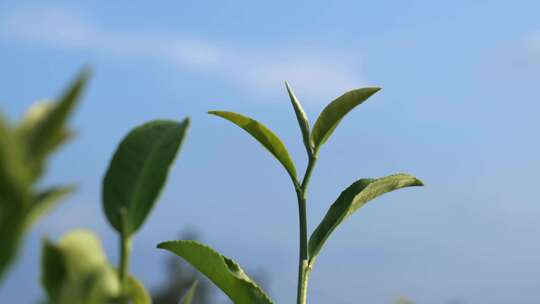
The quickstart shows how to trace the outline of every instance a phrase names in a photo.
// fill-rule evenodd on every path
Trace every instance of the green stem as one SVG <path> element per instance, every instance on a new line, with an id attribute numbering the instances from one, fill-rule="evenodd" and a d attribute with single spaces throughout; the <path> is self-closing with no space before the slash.
<path id="1" fill-rule="evenodd" d="M 299 216 L 300 238 L 300 247 L 298 271 L 297 300 L 298 304 L 306 304 L 307 287 L 306 272 L 307 266 L 309 262 L 309 258 L 307 248 L 307 229 L 306 206 L 306 200 L 303 198 L 302 193 L 298 192 Z"/>
<path id="2" fill-rule="evenodd" d="M 122 209 L 120 213 L 121 215 L 122 227 L 120 235 L 120 254 L 119 271 L 118 273 L 121 286 L 121 292 L 122 296 L 120 302 L 121 304 L 125 304 L 129 303 L 128 291 L 129 287 L 128 285 L 129 271 L 129 264 L 131 249 L 131 238 L 127 232 L 127 213 L 125 209 Z"/>
<path id="3" fill-rule="evenodd" d="M 311 175 L 313 171 L 316 160 L 316 158 L 310 155 L 308 165 L 301 185 L 299 189 L 297 189 L 297 195 L 299 210 L 299 214 L 300 242 L 299 247 L 300 247 L 298 271 L 297 300 L 297 304 L 305 304 L 307 301 L 307 292 L 308 280 L 310 272 L 309 265 L 308 243 L 307 232 L 307 214 L 306 210 L 307 196 L 307 189 Z"/>

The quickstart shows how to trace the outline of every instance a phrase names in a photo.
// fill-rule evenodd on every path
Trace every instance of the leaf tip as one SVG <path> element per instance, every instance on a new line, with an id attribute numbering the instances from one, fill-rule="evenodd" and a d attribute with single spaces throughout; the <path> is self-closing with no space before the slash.
<path id="1" fill-rule="evenodd" d="M 191 121 L 190 117 L 188 117 L 184 118 L 181 122 L 182 125 L 185 125 L 185 127 L 189 127 L 191 125 Z"/>
<path id="2" fill-rule="evenodd" d="M 158 243 L 156 246 L 156 248 L 161 249 L 167 249 L 168 244 L 172 243 L 172 241 L 166 241 L 164 242 Z"/>
<path id="3" fill-rule="evenodd" d="M 424 186 L 425 185 L 422 180 L 421 180 L 416 177 L 406 173 L 397 173 L 396 176 L 401 176 L 406 178 L 407 180 L 407 187 L 422 186 Z"/>
<path id="4" fill-rule="evenodd" d="M 79 74 L 79 78 L 82 79 L 86 80 L 85 81 L 91 77 L 93 73 L 93 69 L 91 65 L 84 65 Z"/>
<path id="5" fill-rule="evenodd" d="M 415 180 L 413 184 L 413 186 L 425 186 L 424 182 L 421 180 L 417 178 L 415 178 Z"/>
<path id="6" fill-rule="evenodd" d="M 207 111 L 207 114 L 212 115 L 220 116 L 219 115 L 219 113 L 222 111 L 212 110 L 211 111 Z"/>
<path id="7" fill-rule="evenodd" d="M 76 87 L 84 87 L 89 80 L 92 76 L 93 72 L 93 69 L 88 65 L 86 65 L 81 68 L 76 77 L 74 82 Z"/>

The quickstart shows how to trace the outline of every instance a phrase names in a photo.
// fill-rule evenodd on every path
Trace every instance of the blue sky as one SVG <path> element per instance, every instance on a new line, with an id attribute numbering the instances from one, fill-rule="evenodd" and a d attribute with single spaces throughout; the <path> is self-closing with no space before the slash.
<path id="1" fill-rule="evenodd" d="M 341 190 L 358 178 L 381 176 L 404 170 L 425 180 L 425 188 L 400 191 L 378 199 L 353 216 L 331 238 L 320 256 L 310 282 L 309 303 L 390 303 L 402 294 L 421 303 L 539 303 L 540 211 L 537 176 L 540 166 L 538 76 L 540 72 L 540 3 L 533 1 L 363 1 L 247 2 L 222 3 L 162 1 L 158 3 L 95 1 L 0 1 L 0 105 L 15 120 L 36 100 L 55 97 L 83 65 L 92 65 L 95 75 L 72 123 L 79 137 L 54 158 L 44 184 L 77 181 L 81 190 L 36 226 L 25 244 L 23 256 L 0 291 L 0 299 L 28 304 L 41 296 L 38 271 L 40 240 L 45 234 L 55 238 L 76 227 L 92 228 L 102 237 L 112 260 L 116 259 L 116 238 L 103 219 L 100 202 L 100 182 L 117 142 L 135 125 L 151 119 L 192 117 L 192 128 L 160 201 L 135 241 L 132 271 L 151 287 L 163 278 L 162 259 L 168 255 L 153 248 L 158 242 L 175 238 L 182 229 L 197 229 L 203 240 L 252 271 L 264 269 L 270 280 L 269 292 L 278 303 L 292 303 L 296 287 L 297 221 L 295 195 L 284 170 L 258 144 L 234 126 L 204 113 L 210 109 L 239 111 L 263 122 L 281 136 L 302 172 L 306 161 L 298 127 L 282 82 L 289 80 L 312 122 L 327 102 L 349 89 L 370 85 L 382 86 L 384 90 L 347 116 L 322 151 L 309 194 L 309 228 L 313 229 Z"/>

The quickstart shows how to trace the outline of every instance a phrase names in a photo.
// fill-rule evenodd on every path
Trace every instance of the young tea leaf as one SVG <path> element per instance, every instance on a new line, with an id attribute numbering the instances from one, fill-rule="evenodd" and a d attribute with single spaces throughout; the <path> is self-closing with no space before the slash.
<path id="1" fill-rule="evenodd" d="M 333 231 L 348 217 L 366 203 L 381 195 L 401 188 L 415 186 L 421 186 L 424 184 L 415 177 L 405 174 L 397 174 L 377 179 L 360 179 L 344 190 L 330 208 L 322 221 L 310 237 L 308 247 L 310 260 L 310 264 L 312 264 L 325 242 Z"/>
<path id="2" fill-rule="evenodd" d="M 292 179 L 296 182 L 296 170 L 293 162 L 285 146 L 278 136 L 273 133 L 270 129 L 257 121 L 237 113 L 224 111 L 210 111 L 209 113 L 226 119 L 243 129 L 256 139 L 261 144 L 282 164 L 289 174 Z"/>
<path id="3" fill-rule="evenodd" d="M 88 77 L 88 72 L 83 71 L 58 102 L 43 104 L 32 107 L 28 114 L 19 125 L 12 127 L 0 112 L 0 281 L 3 279 L 9 267 L 16 258 L 18 249 L 24 239 L 25 233 L 32 223 L 54 205 L 58 199 L 65 195 L 71 189 L 63 188 L 52 188 L 45 191 L 35 190 L 37 180 L 42 174 L 46 159 L 49 154 L 69 137 L 71 133 L 66 129 L 65 123 L 76 105 Z"/>
<path id="4" fill-rule="evenodd" d="M 189 125 L 189 118 L 180 123 L 172 121 L 158 120 L 143 124 L 130 132 L 122 141 L 115 152 L 103 181 L 103 191 L 102 195 L 104 211 L 109 222 L 118 232 L 122 232 L 122 225 L 120 215 L 121 210 L 125 209 L 127 213 L 127 229 L 125 233 L 129 236 L 139 229 L 154 205 L 165 182 L 170 168 L 179 150 Z"/>
<path id="5" fill-rule="evenodd" d="M 236 262 L 220 254 L 209 247 L 194 241 L 170 241 L 159 244 L 158 248 L 165 249 L 183 258 L 202 273 L 224 292 L 235 304 L 268 304 L 272 302 L 260 287 L 250 278 L 245 273 Z"/>
<path id="6" fill-rule="evenodd" d="M 34 139 L 35 135 L 39 130 L 54 113 L 54 111 L 58 111 L 61 102 L 56 103 L 52 101 L 41 101 L 32 105 L 28 110 L 20 125 L 15 130 L 17 134 L 28 146 L 29 154 L 33 148 L 32 146 L 36 144 Z M 50 137 L 44 145 L 43 149 L 41 152 L 41 157 L 52 152 L 61 145 L 73 137 L 73 132 L 69 130 L 63 125 L 59 130 L 50 133 Z M 31 154 L 26 157 L 31 161 L 39 161 L 40 159 Z M 69 101 L 76 101 L 76 99 L 68 100 Z"/>
<path id="7" fill-rule="evenodd" d="M 295 112 L 297 119 L 302 135 L 305 147 L 309 155 L 311 155 L 313 151 L 313 146 L 311 142 L 310 135 L 310 129 L 308 119 L 306 114 L 301 104 L 297 98 L 287 82 L 285 82 L 286 88 Z"/>
<path id="8" fill-rule="evenodd" d="M 311 135 L 311 140 L 314 146 L 315 151 L 318 151 L 322 145 L 326 142 L 344 116 L 356 106 L 362 103 L 375 93 L 380 90 L 380 88 L 372 87 L 368 87 L 350 91 L 339 97 L 326 106 L 317 119 L 313 127 Z"/>
<path id="9" fill-rule="evenodd" d="M 116 273 L 108 262 L 99 239 L 92 232 L 85 230 L 76 230 L 65 235 L 56 245 L 46 240 L 44 243 L 42 257 L 42 271 L 41 280 L 50 301 L 61 304 L 76 303 L 102 303 L 120 296 L 120 285 Z"/>
<path id="10" fill-rule="evenodd" d="M 72 84 L 61 97 L 58 102 L 41 104 L 33 108 L 33 110 L 27 117 L 23 123 L 23 128 L 31 127 L 24 131 L 27 145 L 27 151 L 30 160 L 38 163 L 42 161 L 45 156 L 57 147 L 59 143 L 63 142 L 69 134 L 64 125 L 77 103 L 87 82 L 90 74 L 88 70 L 83 70 Z"/>

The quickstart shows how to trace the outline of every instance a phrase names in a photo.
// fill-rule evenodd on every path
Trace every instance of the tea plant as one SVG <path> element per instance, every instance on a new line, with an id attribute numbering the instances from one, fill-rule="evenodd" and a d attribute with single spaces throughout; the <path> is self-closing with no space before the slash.
<path id="1" fill-rule="evenodd" d="M 49 211 L 64 197 L 74 191 L 75 185 L 65 185 L 51 186 L 43 189 L 37 185 L 46 170 L 48 159 L 55 151 L 72 138 L 73 132 L 67 128 L 66 123 L 78 102 L 90 73 L 86 70 L 81 73 L 56 102 L 41 102 L 33 105 L 19 124 L 12 125 L 0 114 L 0 283 L 16 256 L 25 234 L 36 221 Z"/>
<path id="2" fill-rule="evenodd" d="M 184 139 L 189 125 L 189 118 L 181 122 L 166 120 L 155 120 L 136 127 L 122 140 L 113 156 L 103 180 L 102 191 L 102 204 L 106 219 L 119 236 L 119 267 L 115 267 L 108 261 L 98 237 L 89 230 L 73 230 L 56 242 L 45 239 L 43 243 L 41 281 L 46 293 L 48 303 L 63 304 L 79 303 L 86 304 L 117 303 L 149 304 L 151 300 L 146 289 L 129 271 L 132 238 L 145 222 L 157 200 Z M 74 186 L 59 186 L 42 189 L 36 186 L 46 167 L 48 157 L 71 137 L 72 133 L 65 125 L 79 99 L 90 74 L 85 69 L 57 102 L 39 103 L 31 108 L 20 124 L 12 126 L 0 115 L 0 281 L 15 257 L 25 233 L 33 223 L 67 194 L 73 191 Z M 307 155 L 307 166 L 302 179 L 298 178 L 295 165 L 282 141 L 269 129 L 259 122 L 237 113 L 224 111 L 210 111 L 209 113 L 223 118 L 244 129 L 269 151 L 284 167 L 296 193 L 299 212 L 299 247 L 297 304 L 306 304 L 308 280 L 318 255 L 326 241 L 337 227 L 363 205 L 382 194 L 402 188 L 422 185 L 421 181 L 412 176 L 402 173 L 374 179 L 360 179 L 345 189 L 331 206 L 321 222 L 308 239 L 307 224 L 307 200 L 308 186 L 322 146 L 329 138 L 346 114 L 377 92 L 380 88 L 366 88 L 350 91 L 330 103 L 321 113 L 311 131 L 305 111 L 287 83 L 286 88 L 298 122 Z M 158 247 L 170 251 L 183 258 L 205 275 L 228 295 L 230 299 L 239 304 L 272 303 L 271 299 L 242 269 L 236 262 L 196 241 L 182 240 L 160 243 Z M 191 304 L 197 283 L 195 281 L 182 300 L 183 304 Z"/>
<path id="3" fill-rule="evenodd" d="M 237 113 L 225 111 L 210 111 L 209 113 L 223 118 L 235 124 L 250 134 L 278 160 L 285 169 L 290 178 L 296 194 L 299 212 L 299 250 L 297 300 L 297 304 L 305 304 L 307 300 L 307 289 L 309 276 L 317 257 L 325 242 L 337 227 L 363 205 L 382 194 L 402 188 L 423 185 L 421 181 L 412 176 L 401 173 L 379 178 L 371 178 L 359 179 L 344 190 L 330 207 L 324 218 L 308 239 L 307 226 L 307 196 L 309 182 L 319 156 L 320 149 L 327 141 L 346 114 L 381 89 L 373 87 L 357 89 L 346 93 L 331 102 L 320 114 L 311 131 L 306 114 L 291 88 L 286 82 L 286 88 L 296 115 L 307 154 L 308 163 L 303 178 L 298 180 L 295 166 L 283 142 L 267 127 L 255 120 Z M 226 293 L 233 302 L 238 304 L 273 303 L 266 294 L 241 268 L 237 263 L 206 246 L 194 241 L 181 240 L 161 243 L 158 247 L 169 251 L 183 258 L 204 274 L 216 285 Z"/>

